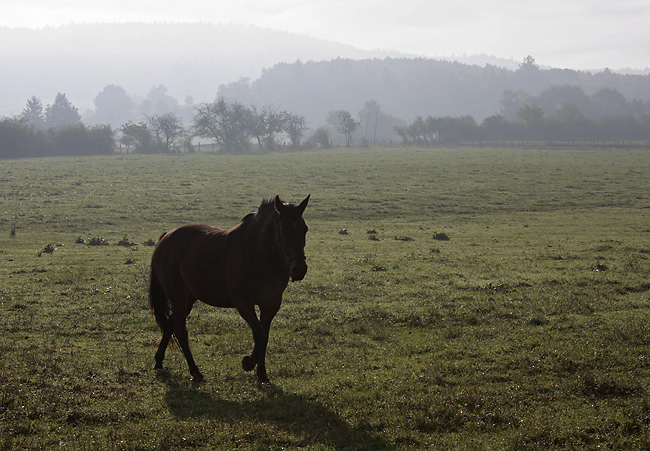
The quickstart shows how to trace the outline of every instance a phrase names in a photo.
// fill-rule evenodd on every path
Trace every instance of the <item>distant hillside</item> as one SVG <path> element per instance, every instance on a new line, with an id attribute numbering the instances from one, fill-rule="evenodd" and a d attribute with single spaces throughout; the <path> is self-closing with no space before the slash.
<path id="1" fill-rule="evenodd" d="M 0 116 L 18 114 L 29 97 L 35 94 L 45 104 L 52 102 L 57 92 L 63 92 L 82 111 L 93 107 L 92 99 L 108 84 L 120 85 L 133 97 L 144 97 L 154 85 L 164 84 L 171 95 L 181 100 L 190 95 L 197 101 L 208 101 L 214 99 L 219 85 L 243 78 L 258 78 L 265 67 L 270 67 L 279 62 L 292 62 L 298 60 L 329 60 L 337 57 L 354 58 L 384 57 L 389 53 L 363 51 L 353 47 L 284 32 L 252 27 L 200 24 L 118 24 L 71 25 L 63 27 L 33 30 L 0 27 Z"/>
<path id="2" fill-rule="evenodd" d="M 548 113 L 553 113 L 564 104 L 574 103 L 581 107 L 582 113 L 594 115 L 611 114 L 615 115 L 635 112 L 639 114 L 650 113 L 650 76 L 616 74 L 607 70 L 596 73 L 533 67 L 524 67 L 512 70 L 489 65 L 480 66 L 427 59 L 397 58 L 359 60 L 339 59 L 322 62 L 299 62 L 278 64 L 264 72 L 260 78 L 250 83 L 240 81 L 222 86 L 219 92 L 222 96 L 238 100 L 245 104 L 270 105 L 305 115 L 313 127 L 324 123 L 328 110 L 345 109 L 356 115 L 370 99 L 380 103 L 382 111 L 407 121 L 419 116 L 473 116 L 477 121 L 500 112 L 503 107 L 504 91 L 509 90 L 514 94 L 507 99 L 515 103 L 530 100 L 542 105 Z M 613 105 L 588 105 L 589 97 L 607 88 L 596 100 Z"/>

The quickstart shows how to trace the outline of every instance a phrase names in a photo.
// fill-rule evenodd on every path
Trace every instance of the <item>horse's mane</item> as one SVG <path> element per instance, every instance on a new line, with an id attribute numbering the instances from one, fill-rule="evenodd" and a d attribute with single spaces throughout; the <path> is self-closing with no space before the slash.
<path id="1" fill-rule="evenodd" d="M 263 199 L 259 207 L 258 208 L 257 212 L 247 214 L 240 222 L 240 224 L 246 224 L 258 220 L 263 220 L 272 216 L 275 211 L 274 200 L 272 199 Z"/>
<path id="2" fill-rule="evenodd" d="M 259 219 L 267 217 L 271 215 L 275 212 L 275 206 L 274 199 L 263 199 L 256 213 L 255 212 L 255 217 Z"/>

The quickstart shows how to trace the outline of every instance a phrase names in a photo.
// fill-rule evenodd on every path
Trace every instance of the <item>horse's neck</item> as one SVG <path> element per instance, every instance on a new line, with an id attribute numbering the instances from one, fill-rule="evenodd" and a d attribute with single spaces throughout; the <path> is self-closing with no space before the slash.
<path id="1" fill-rule="evenodd" d="M 261 253 L 271 258 L 281 258 L 281 251 L 278 245 L 276 234 L 276 227 L 272 218 L 265 218 L 265 219 L 257 221 L 250 232 L 254 236 L 250 237 L 256 242 L 256 249 Z"/>

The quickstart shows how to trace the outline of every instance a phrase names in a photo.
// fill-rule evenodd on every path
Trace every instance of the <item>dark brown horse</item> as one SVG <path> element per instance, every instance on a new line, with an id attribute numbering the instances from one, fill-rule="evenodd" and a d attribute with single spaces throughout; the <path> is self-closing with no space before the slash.
<path id="1" fill-rule="evenodd" d="M 185 225 L 162 235 L 153 253 L 149 302 L 163 335 L 155 356 L 155 368 L 161 368 L 166 349 L 172 336 L 176 339 L 187 361 L 191 375 L 196 382 L 204 379 L 194 361 L 189 346 L 186 319 L 197 300 L 216 307 L 236 308 L 252 330 L 254 342 L 253 352 L 242 359 L 243 370 L 250 371 L 257 367 L 257 376 L 261 382 L 269 381 L 264 364 L 270 325 L 280 307 L 283 293 L 290 279 L 297 281 L 303 279 L 308 269 L 304 250 L 307 227 L 302 217 L 309 200 L 309 195 L 297 206 L 283 203 L 277 195 L 274 200 L 263 201 L 256 213 L 247 215 L 233 228 L 225 230 L 203 225 Z M 256 315 L 255 305 L 259 306 L 260 318 Z"/>

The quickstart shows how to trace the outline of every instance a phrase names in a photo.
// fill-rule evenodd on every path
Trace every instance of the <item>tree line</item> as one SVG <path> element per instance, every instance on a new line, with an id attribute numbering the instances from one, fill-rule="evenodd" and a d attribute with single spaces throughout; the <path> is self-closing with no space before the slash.
<path id="1" fill-rule="evenodd" d="M 191 125 L 185 128 L 180 118 L 174 113 L 169 112 L 161 114 L 145 115 L 145 120 L 137 123 L 130 121 L 120 128 L 120 143 L 141 153 L 164 152 L 170 153 L 193 150 L 193 140 L 204 138 L 219 145 L 221 150 L 227 153 L 242 152 L 251 150 L 253 141 L 260 151 L 272 151 L 280 147 L 280 138 L 287 138 L 291 147 L 298 148 L 307 127 L 304 117 L 268 106 L 259 108 L 255 106 L 247 107 L 236 101 L 219 98 L 214 101 L 197 105 Z"/>
<path id="2" fill-rule="evenodd" d="M 44 108 L 40 100 L 35 97 L 30 98 L 22 112 L 18 117 L 12 118 L 5 117 L 0 123 L 0 158 L 42 157 L 49 156 L 74 155 L 94 155 L 109 154 L 114 152 L 114 133 L 109 125 L 97 125 L 87 126 L 81 123 L 78 109 L 71 104 L 65 94 L 58 93 L 53 103 Z"/>
<path id="3" fill-rule="evenodd" d="M 298 149 L 307 129 L 307 123 L 303 116 L 266 106 L 259 108 L 255 106 L 247 107 L 240 103 L 222 98 L 195 106 L 195 113 L 191 123 L 187 127 L 179 116 L 174 112 L 144 114 L 144 119 L 137 122 L 130 120 L 114 131 L 110 125 L 85 126 L 81 121 L 77 109 L 69 102 L 64 94 L 57 94 L 54 104 L 43 108 L 39 99 L 32 97 L 20 115 L 14 118 L 4 118 L 0 123 L 0 157 L 7 158 L 64 155 L 92 155 L 113 153 L 118 144 L 126 147 L 127 152 L 132 150 L 141 153 L 174 153 L 193 150 L 193 140 L 204 138 L 219 145 L 222 151 L 231 153 L 252 150 L 253 144 L 261 151 L 272 151 L 285 144 Z"/>
<path id="4" fill-rule="evenodd" d="M 304 116 L 267 105 L 260 107 L 254 105 L 246 106 L 240 102 L 220 97 L 214 101 L 193 105 L 189 123 L 186 109 L 169 111 L 169 107 L 174 105 L 167 98 L 164 86 L 154 87 L 143 105 L 148 106 L 148 112 L 141 113 L 141 120 L 129 120 L 114 129 L 109 125 L 124 114 L 133 104 L 122 89 L 111 85 L 103 90 L 95 99 L 96 115 L 102 115 L 109 123 L 104 125 L 83 125 L 77 108 L 61 93 L 57 94 L 53 104 L 43 107 L 41 100 L 32 96 L 19 116 L 3 119 L 0 123 L 0 157 L 9 158 L 39 156 L 111 154 L 119 146 L 127 152 L 148 153 L 168 153 L 193 152 L 195 142 L 204 139 L 226 153 L 242 152 L 256 150 L 260 152 L 273 151 L 281 147 L 296 149 L 300 147 L 331 147 L 337 134 L 343 138 L 346 146 L 350 146 L 358 129 L 364 124 L 367 136 L 370 120 L 374 125 L 371 136 L 376 137 L 378 128 L 389 128 L 404 123 L 383 112 L 375 101 L 369 101 L 359 113 L 360 120 L 356 120 L 349 111 L 336 110 L 329 113 L 325 124 L 313 130 L 305 141 L 306 132 L 310 130 Z"/>
<path id="5" fill-rule="evenodd" d="M 259 108 L 255 106 L 248 107 L 236 101 L 222 98 L 195 106 L 195 113 L 190 126 L 185 126 L 179 116 L 170 112 L 147 115 L 139 122 L 129 121 L 114 131 L 110 125 L 83 125 L 76 110 L 63 94 L 58 94 L 53 105 L 43 109 L 37 99 L 31 98 L 20 116 L 0 121 L 0 158 L 10 158 L 67 155 L 97 155 L 113 153 L 117 145 L 125 146 L 127 152 L 150 153 L 177 153 L 194 150 L 193 144 L 198 138 L 217 144 L 222 152 L 271 151 L 286 146 L 296 149 L 305 146 L 327 148 L 333 146 L 333 137 L 337 134 L 343 137 L 344 146 L 375 143 L 378 128 L 391 127 L 403 144 L 428 146 L 451 145 L 489 141 L 600 142 L 639 141 L 650 142 L 650 116 L 619 115 L 593 118 L 582 114 L 579 106 L 568 102 L 552 115 L 547 115 L 542 107 L 534 103 L 525 103 L 518 108 L 512 120 L 499 113 L 486 118 L 480 124 L 471 116 L 418 116 L 409 124 L 381 112 L 381 106 L 375 101 L 367 101 L 356 120 L 349 111 L 337 110 L 329 112 L 325 125 L 316 128 L 304 143 L 303 139 L 308 129 L 305 117 L 268 106 Z"/>
<path id="6" fill-rule="evenodd" d="M 418 116 L 411 124 L 394 128 L 404 144 L 429 146 L 438 145 L 456 145 L 463 143 L 490 141 L 511 141 L 526 142 L 533 141 L 550 143 L 563 142 L 609 142 L 638 141 L 650 143 L 650 116 L 635 117 L 630 115 L 590 118 L 582 114 L 575 105 L 566 105 L 556 115 L 546 116 L 544 110 L 537 105 L 526 104 L 517 111 L 515 119 L 509 120 L 500 114 L 487 117 L 479 124 L 471 116 L 449 117 Z"/>
<path id="7" fill-rule="evenodd" d="M 534 96 L 523 90 L 506 89 L 502 95 L 500 112 L 484 118 L 480 124 L 471 116 L 418 116 L 411 124 L 394 127 L 404 144 L 428 145 L 445 144 L 457 144 L 463 142 L 499 141 L 590 142 L 650 141 L 650 103 L 635 98 L 629 101 L 616 88 L 602 87 L 589 96 L 581 87 L 567 84 L 551 86 Z M 544 75 L 532 56 L 527 56 L 516 73 L 520 78 L 532 82 L 541 80 Z"/>
<path id="8" fill-rule="evenodd" d="M 525 57 L 516 70 L 489 65 L 481 66 L 421 58 L 393 58 L 360 60 L 338 59 L 323 61 L 280 63 L 262 72 L 261 76 L 255 80 L 243 79 L 219 87 L 219 95 L 249 104 L 264 101 L 304 114 L 311 123 L 317 124 L 333 109 L 356 111 L 368 100 L 373 99 L 381 105 L 383 110 L 396 117 L 411 121 L 417 116 L 454 117 L 469 115 L 480 121 L 498 112 L 511 121 L 523 102 L 537 102 L 549 115 L 553 115 L 557 106 L 567 102 L 577 104 L 587 117 L 614 116 L 622 114 L 643 115 L 650 114 L 650 76 L 619 74 L 606 69 L 599 72 L 586 72 L 563 69 L 542 69 L 533 57 Z"/>
<path id="9" fill-rule="evenodd" d="M 29 126 L 17 119 L 11 118 L 4 118 L 0 123 L 0 158 L 14 158 L 60 156 L 104 155 L 114 153 L 114 134 L 109 125 L 97 125 L 87 126 L 81 123 L 64 127 L 39 130 Z"/>
<path id="10" fill-rule="evenodd" d="M 477 122 L 471 114 L 440 115 L 438 102 L 430 101 L 431 113 L 410 113 L 417 117 L 410 124 L 387 112 L 393 110 L 373 99 L 367 101 L 355 117 L 348 109 L 329 110 L 320 126 L 311 127 L 306 116 L 268 104 L 259 108 L 254 98 L 243 94 L 264 93 L 260 86 L 276 86 L 268 81 L 284 74 L 283 92 L 290 100 L 300 90 L 303 98 L 311 98 L 317 103 L 329 88 L 327 78 L 320 76 L 324 92 L 307 93 L 285 80 L 291 75 L 316 75 L 322 64 L 295 63 L 270 69 L 255 83 L 242 82 L 221 87 L 217 100 L 196 105 L 188 95 L 183 106 L 168 94 L 165 85 L 154 86 L 146 97 L 136 104 L 122 87 L 107 85 L 94 99 L 95 111 L 84 115 L 85 120 L 99 125 L 83 125 L 78 109 L 62 93 L 57 94 L 52 104 L 45 107 L 37 97 L 30 98 L 19 116 L 0 120 L 0 157 L 101 154 L 112 153 L 116 146 L 140 153 L 193 151 L 193 144 L 204 140 L 217 145 L 223 152 L 272 151 L 281 147 L 297 148 L 306 146 L 329 147 L 335 144 L 347 146 L 396 141 L 416 145 L 457 144 L 462 142 L 501 141 L 604 141 L 650 141 L 650 102 L 636 98 L 629 100 L 615 88 L 601 87 L 589 94 L 580 86 L 568 84 L 550 86 L 533 95 L 521 89 L 506 89 L 501 92 L 501 109 Z M 326 67 L 333 70 L 337 78 L 345 77 L 354 86 L 355 74 L 372 81 L 373 74 L 367 72 L 368 65 L 384 64 L 387 69 L 397 66 L 420 67 L 417 61 L 355 62 L 335 59 Z M 550 71 L 540 70 L 533 57 L 527 57 L 512 76 L 522 85 L 543 81 Z M 439 70 L 454 68 L 458 73 L 447 74 L 450 81 L 465 73 L 465 66 L 426 62 L 425 66 Z M 393 96 L 400 93 L 407 97 L 412 86 L 405 82 L 400 88 L 393 86 Z M 642 80 L 632 76 L 630 84 L 639 87 Z M 486 66 L 482 74 L 489 80 L 491 76 Z M 384 78 L 393 79 L 392 73 L 383 71 Z M 609 74 L 617 82 L 621 77 Z M 438 100 L 448 98 L 440 94 Z"/>

